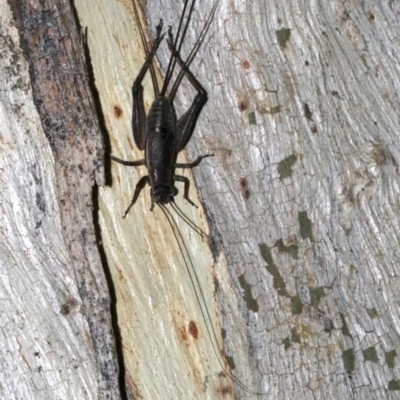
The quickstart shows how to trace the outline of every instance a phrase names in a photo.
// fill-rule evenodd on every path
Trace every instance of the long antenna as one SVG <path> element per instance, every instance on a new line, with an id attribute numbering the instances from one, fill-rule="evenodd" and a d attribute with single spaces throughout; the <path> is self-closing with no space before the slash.
<path id="1" fill-rule="evenodd" d="M 189 254 L 189 252 L 176 223 L 169 210 L 163 205 L 159 203 L 155 203 L 160 207 L 166 218 L 172 230 L 184 261 L 186 269 L 189 275 L 202 316 L 206 326 L 207 331 L 213 350 L 223 372 L 236 384 L 247 393 L 257 395 L 266 395 L 266 393 L 254 392 L 243 383 L 230 372 L 227 370 L 222 361 L 219 354 L 218 341 L 215 331 L 212 327 L 212 318 L 205 302 L 205 298 L 200 282 Z M 186 252 L 187 258 L 185 255 Z"/>
<path id="2" fill-rule="evenodd" d="M 200 236 L 203 237 L 209 237 L 209 236 L 191 220 L 189 218 L 178 206 L 172 198 L 172 201 L 170 202 L 171 206 L 180 218 L 195 232 Z"/>
<path id="3" fill-rule="evenodd" d="M 132 0 L 135 18 L 136 21 L 138 26 L 141 39 L 142 45 L 144 49 L 146 57 L 147 58 L 150 52 L 146 39 L 146 35 L 145 34 L 140 20 L 138 10 L 136 5 L 135 0 Z M 159 89 L 157 80 L 153 63 L 153 59 L 149 66 L 154 94 L 155 98 L 158 98 L 159 94 Z"/>
<path id="4" fill-rule="evenodd" d="M 181 34 L 181 30 L 183 23 L 184 18 L 189 0 L 185 0 L 184 7 L 181 15 L 177 33 L 175 39 L 174 43 L 173 48 L 169 62 L 166 75 L 161 91 L 161 96 L 164 97 L 166 93 L 170 79 L 171 79 L 176 63 L 176 60 L 173 53 L 177 52 L 179 53 L 182 47 L 186 34 L 196 0 L 193 0 L 191 4 L 186 23 Z M 179 40 L 179 45 L 177 45 Z"/>
<path id="5" fill-rule="evenodd" d="M 202 44 L 210 26 L 215 14 L 216 8 L 218 7 L 220 0 L 216 0 L 207 19 L 206 23 L 203 28 L 198 39 L 197 40 L 185 62 L 185 68 L 189 68 L 189 67 L 196 55 L 199 49 Z M 181 69 L 177 78 L 174 83 L 170 93 L 170 99 L 174 99 L 177 90 L 183 78 L 184 74 L 184 69 Z"/>

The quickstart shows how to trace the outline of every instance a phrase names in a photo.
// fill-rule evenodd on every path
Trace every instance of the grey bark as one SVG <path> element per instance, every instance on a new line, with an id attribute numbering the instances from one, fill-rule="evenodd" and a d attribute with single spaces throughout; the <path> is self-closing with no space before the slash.
<path id="1" fill-rule="evenodd" d="M 224 349 L 235 360 L 235 376 L 263 391 L 272 399 L 340 398 L 385 399 L 399 397 L 399 288 L 398 283 L 399 249 L 399 144 L 399 60 L 398 53 L 399 9 L 394 2 L 320 2 L 312 3 L 257 1 L 223 1 L 220 6 L 209 36 L 193 67 L 200 81 L 205 84 L 210 98 L 188 150 L 190 160 L 200 153 L 212 151 L 217 155 L 193 172 L 207 213 L 212 216 L 214 230 L 222 235 L 222 245 L 240 311 L 236 319 L 232 319 L 232 310 L 221 289 L 217 291 L 225 334 Z M 172 11 L 168 2 L 154 1 L 152 5 L 152 25 L 156 24 L 159 9 L 165 21 L 176 20 L 179 10 Z M 238 354 L 238 327 L 244 327 L 247 347 L 244 360 Z M 195 16 L 199 27 L 209 6 L 202 2 L 200 14 Z M 180 93 L 184 109 L 189 103 L 186 88 Z M 256 398 L 245 393 L 236 388 L 239 398 Z M 243 196 L 242 178 L 247 180 L 248 193 Z"/>
<path id="2" fill-rule="evenodd" d="M 113 185 L 99 190 L 99 218 L 103 243 L 115 287 L 129 396 L 147 399 L 205 398 L 329 399 L 398 399 L 400 389 L 398 284 L 399 180 L 398 112 L 399 106 L 399 7 L 393 2 L 266 2 L 222 1 L 207 38 L 191 68 L 210 95 L 188 148 L 188 159 L 210 152 L 216 154 L 193 171 L 204 209 L 194 210 L 178 199 L 179 206 L 204 229 L 208 218 L 212 249 L 180 221 L 179 225 L 202 286 L 222 353 L 213 351 L 180 251 L 163 214 L 149 211 L 149 196 L 147 188 L 125 221 L 121 217 L 144 170 L 112 165 Z M 3 149 L 13 148 L 16 155 L 3 155 L 2 197 L 5 210 L 2 260 L 17 289 L 4 297 L 10 309 L 2 323 L 8 357 L 0 379 L 25 398 L 50 398 L 56 392 L 60 398 L 77 398 L 88 387 L 96 397 L 98 372 L 90 346 L 88 325 L 84 315 L 74 310 L 74 320 L 51 319 L 47 324 L 35 316 L 47 316 L 55 301 L 37 301 L 38 294 L 67 293 L 65 299 L 80 299 L 75 275 L 70 268 L 70 254 L 60 230 L 58 198 L 54 183 L 61 179 L 53 170 L 49 148 L 43 135 L 31 140 L 38 154 L 46 153 L 49 161 L 40 161 L 42 183 L 31 186 L 35 176 L 18 144 Z M 126 159 L 141 159 L 134 146 L 130 125 L 131 85 L 145 57 L 135 28 L 131 2 L 95 1 L 75 4 L 81 24 L 87 28 L 94 73 L 113 154 Z M 23 336 L 34 330 L 10 317 L 22 313 L 42 341 L 49 371 L 59 371 L 66 353 L 73 359 L 70 343 L 75 343 L 86 369 L 65 368 L 60 375 L 47 373 L 44 385 L 36 354 L 27 344 L 35 342 L 28 335 L 25 346 L 18 345 L 11 333 L 20 328 Z M 48 216 L 40 220 L 56 228 L 40 246 L 36 244 L 42 237 L 33 230 L 21 234 L 16 227 L 22 213 L 37 208 L 36 186 L 48 197 Z M 177 23 L 182 3 L 149 1 L 150 31 L 162 16 L 165 25 Z M 203 0 L 196 10 L 183 54 L 189 52 L 212 4 Z M 251 395 L 222 376 L 217 358 L 229 363 L 236 378 L 264 396 Z M 187 109 L 194 94 L 186 81 L 178 94 L 177 112 Z M 21 261 L 27 248 L 44 249 L 39 263 Z M 14 115 L 7 87 L 1 87 L 3 115 Z M 7 137 L 25 143 L 31 137 L 23 134 L 12 124 Z M 42 289 L 36 275 L 45 270 L 52 279 Z M 45 347 L 49 332 L 57 337 L 57 351 Z M 158 55 L 163 71 L 169 52 L 164 44 Z M 35 246 L 26 246 L 21 238 L 35 239 Z M 28 297 L 20 308 L 9 299 L 23 299 Z M 36 313 L 23 308 L 40 304 Z M 152 100 L 147 80 L 147 107 Z M 32 106 L 25 113 L 38 119 Z M 13 265 L 24 271 L 12 276 Z M 35 221 L 35 213 L 23 219 Z M 100 286 L 99 293 L 104 297 L 106 289 Z M 29 297 L 27 287 L 37 291 Z"/>

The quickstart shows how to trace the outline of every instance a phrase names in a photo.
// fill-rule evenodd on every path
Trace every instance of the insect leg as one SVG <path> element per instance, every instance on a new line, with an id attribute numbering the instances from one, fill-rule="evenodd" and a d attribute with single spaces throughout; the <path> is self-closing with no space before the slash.
<path id="1" fill-rule="evenodd" d="M 176 163 L 174 166 L 174 168 L 193 168 L 197 166 L 202 160 L 202 159 L 207 157 L 214 156 L 214 154 L 205 154 L 207 155 L 200 156 L 194 161 L 190 163 Z"/>
<path id="2" fill-rule="evenodd" d="M 190 200 L 189 197 L 189 191 L 190 183 L 189 179 L 183 176 L 178 175 L 174 175 L 173 178 L 174 181 L 179 181 L 184 183 L 184 195 L 183 197 L 191 204 L 197 208 L 197 205 Z"/>
<path id="3" fill-rule="evenodd" d="M 181 58 L 179 54 L 173 48 L 173 37 L 171 29 L 168 32 L 169 39 L 167 41 L 169 48 L 173 53 L 174 56 L 182 69 L 182 71 L 186 76 L 198 93 L 195 97 L 190 107 L 182 116 L 177 123 L 176 129 L 177 145 L 177 152 L 181 151 L 187 144 L 191 137 L 198 117 L 203 107 L 206 103 L 208 98 L 206 91 L 200 83 L 195 77 Z M 169 97 L 172 102 L 179 86 L 175 86 Z"/>
<path id="4" fill-rule="evenodd" d="M 144 165 L 145 163 L 145 159 L 143 159 L 135 161 L 129 161 L 123 160 L 112 155 L 109 155 L 110 159 L 119 163 L 126 166 L 137 166 Z"/>
<path id="5" fill-rule="evenodd" d="M 150 52 L 148 46 L 146 39 L 146 36 L 140 20 L 139 13 L 136 5 L 136 1 L 134 0 L 132 2 L 134 11 L 135 19 L 138 27 L 141 40 L 143 48 L 145 50 L 146 58 Z M 158 88 L 157 80 L 154 68 L 153 63 L 150 63 L 149 67 L 153 88 L 154 90 L 155 98 L 157 98 L 159 93 Z M 157 28 L 158 30 L 158 25 Z"/>
<path id="6" fill-rule="evenodd" d="M 146 175 L 141 178 L 137 184 L 135 190 L 132 200 L 129 206 L 125 212 L 123 217 L 124 219 L 129 212 L 131 208 L 135 203 L 141 191 L 148 182 L 149 184 L 149 177 Z"/>
<path id="7" fill-rule="evenodd" d="M 149 52 L 141 69 L 132 86 L 133 106 L 132 123 L 132 127 L 134 139 L 136 145 L 140 150 L 144 150 L 146 135 L 146 115 L 144 107 L 143 90 L 142 82 L 152 62 L 154 56 L 165 34 L 161 34 L 161 32 L 163 23 L 161 19 L 156 28 L 156 37 L 153 42 L 151 51 Z M 154 87 L 155 94 L 159 93 L 158 87 Z M 156 85 L 155 81 L 152 85 Z"/>

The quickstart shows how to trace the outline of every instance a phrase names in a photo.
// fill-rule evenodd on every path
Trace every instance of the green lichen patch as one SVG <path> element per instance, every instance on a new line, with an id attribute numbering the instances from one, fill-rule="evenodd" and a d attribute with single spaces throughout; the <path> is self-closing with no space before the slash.
<path id="1" fill-rule="evenodd" d="M 268 109 L 264 108 L 260 111 L 264 114 L 266 114 L 273 115 L 281 112 L 281 107 L 279 104 L 278 106 L 272 107 Z"/>
<path id="2" fill-rule="evenodd" d="M 298 295 L 291 297 L 291 311 L 293 315 L 300 315 L 303 311 L 303 305 Z"/>
<path id="3" fill-rule="evenodd" d="M 385 352 L 385 357 L 386 363 L 387 363 L 389 368 L 393 369 L 395 366 L 395 359 L 397 355 L 397 352 L 394 350 L 393 350 L 389 352 Z"/>
<path id="4" fill-rule="evenodd" d="M 325 292 L 323 287 L 318 287 L 312 288 L 314 287 L 309 287 L 310 296 L 312 305 L 317 307 L 319 304 L 321 299 L 325 296 Z"/>
<path id="5" fill-rule="evenodd" d="M 312 228 L 312 224 L 310 220 L 307 215 L 307 211 L 303 211 L 298 213 L 298 218 L 300 229 L 300 234 L 303 239 L 307 239 L 307 238 L 313 241 Z"/>
<path id="6" fill-rule="evenodd" d="M 216 294 L 218 290 L 220 285 L 219 282 L 218 278 L 215 275 L 213 278 L 214 287 L 214 291 Z"/>
<path id="7" fill-rule="evenodd" d="M 291 333 L 291 342 L 295 343 L 299 343 L 301 342 L 300 339 L 300 335 L 298 333 L 296 328 L 292 328 Z"/>
<path id="8" fill-rule="evenodd" d="M 273 115 L 281 112 L 281 107 L 279 104 L 278 106 L 272 107 L 269 112 L 269 114 Z"/>
<path id="9" fill-rule="evenodd" d="M 284 29 L 277 30 L 276 33 L 277 38 L 279 45 L 281 49 L 285 49 L 286 47 L 287 41 L 288 41 L 290 37 L 291 31 L 289 28 L 282 28 Z"/>
<path id="10" fill-rule="evenodd" d="M 234 370 L 235 369 L 235 365 L 233 357 L 229 356 L 225 354 L 225 359 L 227 362 L 231 370 Z"/>
<path id="11" fill-rule="evenodd" d="M 282 239 L 279 239 L 275 244 L 278 249 L 279 252 L 282 253 L 288 253 L 292 258 L 297 259 L 298 259 L 298 245 L 286 246 L 284 244 Z"/>
<path id="12" fill-rule="evenodd" d="M 349 372 L 354 371 L 355 361 L 354 349 L 348 349 L 342 353 L 342 358 L 344 365 L 344 367 L 345 371 Z"/>
<path id="13" fill-rule="evenodd" d="M 254 312 L 258 312 L 259 310 L 259 306 L 257 300 L 253 298 L 251 290 L 251 285 L 247 283 L 243 273 L 242 275 L 238 277 L 239 282 L 244 292 L 243 299 L 245 300 L 247 308 L 250 310 Z"/>
<path id="14" fill-rule="evenodd" d="M 398 380 L 392 380 L 388 382 L 388 390 L 395 391 L 400 390 L 400 381 Z"/>
<path id="15" fill-rule="evenodd" d="M 256 119 L 255 112 L 250 112 L 248 115 L 248 121 L 250 125 L 256 125 L 257 123 L 256 124 Z"/>
<path id="16" fill-rule="evenodd" d="M 374 347 L 370 347 L 364 350 L 363 351 L 363 356 L 365 361 L 371 361 L 377 363 L 378 363 L 379 360 L 378 357 L 376 350 Z"/>
<path id="17" fill-rule="evenodd" d="M 292 167 L 295 163 L 297 159 L 296 155 L 293 154 L 280 161 L 278 165 L 278 169 L 279 177 L 281 181 L 286 178 L 291 177 L 293 173 L 292 168 Z"/>
<path id="18" fill-rule="evenodd" d="M 273 286 L 281 296 L 290 297 L 287 292 L 285 283 L 277 267 L 274 262 L 272 255 L 271 250 L 266 244 L 259 244 L 259 249 L 262 257 L 267 263 L 266 269 L 273 277 Z"/>
<path id="19" fill-rule="evenodd" d="M 259 246 L 260 253 L 265 262 L 267 262 L 267 264 L 274 264 L 273 257 L 272 258 L 271 248 L 269 247 L 264 243 L 260 243 Z"/>
<path id="20" fill-rule="evenodd" d="M 285 349 L 286 350 L 291 347 L 291 343 L 289 337 L 287 337 L 282 341 L 283 345 L 284 343 Z"/>
<path id="21" fill-rule="evenodd" d="M 366 309 L 368 314 L 371 318 L 376 318 L 378 315 L 377 310 L 374 308 L 368 308 Z"/>

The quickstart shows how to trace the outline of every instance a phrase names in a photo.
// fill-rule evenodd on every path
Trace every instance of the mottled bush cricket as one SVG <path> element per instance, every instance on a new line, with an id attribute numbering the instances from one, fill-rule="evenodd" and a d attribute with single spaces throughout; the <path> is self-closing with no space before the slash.
<path id="1" fill-rule="evenodd" d="M 202 159 L 213 155 L 209 154 L 198 157 L 195 161 L 188 163 L 176 163 L 178 153 L 185 148 L 193 133 L 197 119 L 203 107 L 207 101 L 207 92 L 193 74 L 189 68 L 203 41 L 213 19 L 219 0 L 215 1 L 198 39 L 186 60 L 182 59 L 180 54 L 196 0 L 185 0 L 175 39 L 170 26 L 167 42 L 171 55 L 161 91 L 158 86 L 153 63 L 153 59 L 160 45 L 166 34 L 162 33 L 163 23 L 161 19 L 156 28 L 156 36 L 149 50 L 140 23 L 135 3 L 133 3 L 135 16 L 138 23 L 142 42 L 146 55 L 145 61 L 132 86 L 133 102 L 133 112 L 132 123 L 133 135 L 136 146 L 145 153 L 144 159 L 133 161 L 126 161 L 111 155 L 111 159 L 126 166 L 146 166 L 148 170 L 148 175 L 142 177 L 137 184 L 131 201 L 123 216 L 125 218 L 136 201 L 146 184 L 150 184 L 151 206 L 151 211 L 155 205 L 159 206 L 169 222 L 178 244 L 194 289 L 214 352 L 222 369 L 226 375 L 246 392 L 254 394 L 261 394 L 252 391 L 227 370 L 218 347 L 218 341 L 215 331 L 212 326 L 212 319 L 204 301 L 204 295 L 187 248 L 180 233 L 177 225 L 170 212 L 164 205 L 170 204 L 178 214 L 182 218 L 200 235 L 204 235 L 177 207 L 173 199 L 178 190 L 173 186 L 176 181 L 184 183 L 184 197 L 189 203 L 194 204 L 189 198 L 189 180 L 185 177 L 175 174 L 175 168 L 192 168 L 198 165 Z M 185 75 L 197 93 L 189 109 L 177 120 L 174 104 L 175 96 Z M 154 100 L 146 117 L 144 106 L 142 82 L 147 72 L 150 72 L 154 93 Z M 176 64 L 181 68 L 169 92 L 168 90 Z M 188 8 L 187 17 L 184 17 Z"/>

